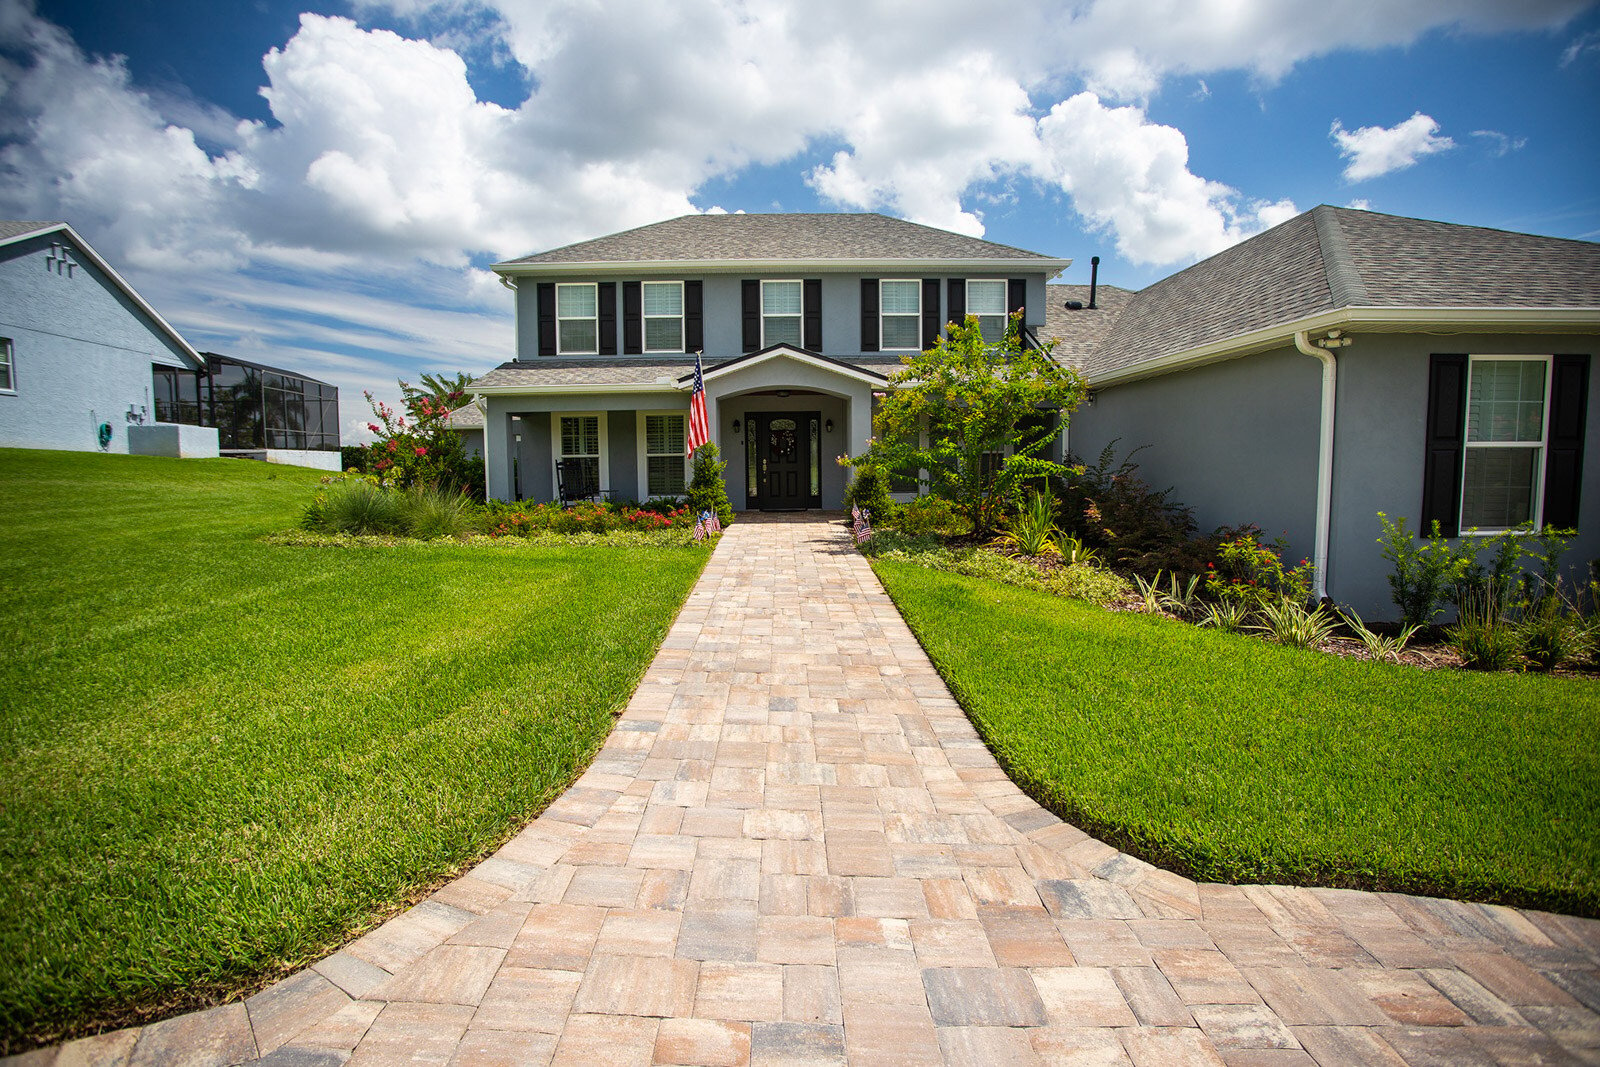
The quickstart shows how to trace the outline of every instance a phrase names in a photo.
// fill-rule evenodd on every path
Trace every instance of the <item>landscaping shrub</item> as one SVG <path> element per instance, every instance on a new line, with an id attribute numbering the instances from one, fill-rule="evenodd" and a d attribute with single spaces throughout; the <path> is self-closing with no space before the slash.
<path id="1" fill-rule="evenodd" d="M 439 398 L 420 394 L 408 401 L 411 420 L 375 399 L 369 391 L 364 393 L 376 419 L 366 427 L 376 438 L 368 448 L 367 462 L 360 468 L 377 476 L 384 484 L 402 488 L 424 485 L 466 492 L 481 500 L 484 489 L 484 466 L 481 458 L 468 457 L 458 432 L 450 428 L 448 417 L 452 405 L 466 399 L 460 392 Z M 401 381 L 402 391 L 410 388 Z"/>
<path id="2" fill-rule="evenodd" d="M 942 538 L 953 538 L 967 535 L 972 532 L 971 522 L 949 500 L 928 494 L 899 507 L 893 523 L 909 535 L 929 535 Z"/>
<path id="3" fill-rule="evenodd" d="M 1250 628 L 1267 634 L 1279 643 L 1291 647 L 1304 649 L 1317 647 L 1330 637 L 1338 625 L 1337 617 L 1320 605 L 1309 612 L 1302 601 L 1280 597 L 1260 602 L 1258 613 L 1261 621 Z"/>
<path id="4" fill-rule="evenodd" d="M 1447 642 L 1461 657 L 1465 666 L 1471 669 L 1490 671 L 1504 671 L 1520 667 L 1524 636 L 1518 626 L 1501 614 L 1498 608 L 1500 601 L 1496 591 L 1491 589 L 1482 593 L 1464 597 L 1461 605 L 1459 622 L 1445 631 Z"/>
<path id="5" fill-rule="evenodd" d="M 687 494 L 687 504 L 694 517 L 704 512 L 713 512 L 724 526 L 731 523 L 735 516 L 727 494 L 724 476 L 726 462 L 720 460 L 718 446 L 714 443 L 707 443 L 696 450 L 693 459 L 692 475 Z"/>
<path id="6" fill-rule="evenodd" d="M 404 492 L 400 497 L 400 515 L 405 531 L 409 536 L 425 540 L 431 540 L 443 537 L 459 537 L 473 532 L 477 524 L 474 503 L 465 493 L 430 486 L 418 485 Z"/>
<path id="7" fill-rule="evenodd" d="M 896 506 L 889 493 L 888 478 L 883 469 L 877 465 L 864 463 L 856 466 L 855 476 L 846 487 L 842 501 L 847 510 L 853 507 L 869 512 L 874 524 L 879 525 L 894 522 Z"/>
<path id="8" fill-rule="evenodd" d="M 860 552 L 870 557 L 879 556 L 889 552 L 896 552 L 906 555 L 917 555 L 929 553 L 943 549 L 943 542 L 939 537 L 928 534 L 920 534 L 893 527 L 875 529 L 874 536 L 860 546 Z"/>
<path id="9" fill-rule="evenodd" d="M 1045 580 L 1045 588 L 1056 595 L 1090 602 L 1103 607 L 1129 598 L 1133 592 L 1128 580 L 1113 572 L 1094 565 L 1080 562 L 1054 569 Z"/>
<path id="10" fill-rule="evenodd" d="M 1251 605 L 1233 600 L 1204 605 L 1196 625 L 1210 627 L 1226 633 L 1243 633 L 1249 624 L 1252 614 Z"/>
<path id="11" fill-rule="evenodd" d="M 1384 512 L 1377 512 L 1383 534 L 1377 541 L 1383 547 L 1382 556 L 1393 565 L 1393 571 L 1388 577 L 1394 603 L 1400 609 L 1403 624 L 1427 625 L 1443 611 L 1443 606 L 1470 566 L 1472 561 L 1455 553 L 1435 520 L 1430 535 L 1420 545 L 1407 528 L 1407 520 L 1404 516 L 1392 523 Z M 1482 599 L 1480 594 L 1470 599 Z"/>
<path id="12" fill-rule="evenodd" d="M 1371 658 L 1378 661 L 1399 662 L 1401 654 L 1410 640 L 1420 628 L 1415 624 L 1404 625 L 1397 635 L 1387 635 L 1376 632 L 1367 627 L 1359 615 L 1352 610 L 1341 609 L 1339 613 L 1348 628 L 1362 644 Z"/>
<path id="13" fill-rule="evenodd" d="M 1197 575 L 1213 557 L 1214 546 L 1203 540 L 1191 540 L 1196 529 L 1191 508 L 1171 501 L 1172 488 L 1156 491 L 1140 478 L 1133 458 L 1140 449 L 1129 452 L 1119 463 L 1116 459 L 1116 440 L 1108 444 L 1094 464 L 1086 464 L 1074 458 L 1075 469 L 1058 483 L 1063 527 L 1128 571 L 1148 577 L 1160 570 Z"/>
<path id="14" fill-rule="evenodd" d="M 302 527 L 317 533 L 369 535 L 399 535 L 406 532 L 400 494 L 359 479 L 350 479 L 333 485 L 318 493 L 302 517 Z"/>
<path id="15" fill-rule="evenodd" d="M 1549 594 L 1529 609 L 1522 619 L 1519 627 L 1523 653 L 1540 670 L 1549 670 L 1566 661 L 1581 658 L 1583 652 L 1585 635 L 1560 592 L 1559 583 Z"/>
<path id="16" fill-rule="evenodd" d="M 1097 566 L 1101 564 L 1100 553 L 1086 546 L 1082 539 L 1075 535 L 1063 533 L 1058 540 L 1058 551 L 1063 561 L 1068 564 L 1091 564 Z"/>
<path id="17" fill-rule="evenodd" d="M 1281 556 L 1288 543 L 1279 537 L 1270 546 L 1259 541 L 1259 531 L 1227 538 L 1219 543 L 1216 562 L 1207 564 L 1206 589 L 1215 599 L 1248 601 L 1264 604 L 1280 599 L 1288 599 L 1303 603 L 1309 599 L 1315 566 L 1303 558 L 1298 565 L 1286 570 Z"/>
<path id="18" fill-rule="evenodd" d="M 1048 492 L 1030 490 L 1022 506 L 1009 523 L 1009 527 L 994 540 L 995 545 L 1032 557 L 1060 554 L 1054 539 L 1059 532 L 1055 524 L 1055 500 Z"/>

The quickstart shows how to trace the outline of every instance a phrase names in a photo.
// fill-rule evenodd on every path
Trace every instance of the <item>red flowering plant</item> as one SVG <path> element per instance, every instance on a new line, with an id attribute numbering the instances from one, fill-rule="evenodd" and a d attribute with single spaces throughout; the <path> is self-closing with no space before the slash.
<path id="1" fill-rule="evenodd" d="M 1294 601 L 1302 605 L 1310 599 L 1315 567 L 1307 558 L 1295 565 L 1286 569 L 1282 558 L 1288 542 L 1281 537 L 1268 544 L 1262 543 L 1256 535 L 1247 533 L 1223 541 L 1218 545 L 1216 563 L 1207 563 L 1205 585 L 1209 594 L 1219 600 L 1260 604 L 1276 598 Z"/>
<path id="2" fill-rule="evenodd" d="M 415 486 L 426 486 L 452 492 L 464 492 L 481 499 L 483 491 L 482 460 L 467 456 L 459 434 L 449 423 L 450 411 L 466 401 L 465 393 L 457 391 L 438 396 L 416 392 L 403 380 L 399 383 L 405 395 L 409 418 L 364 392 L 375 419 L 366 426 L 377 438 L 368 447 L 367 470 L 384 485 L 403 489 Z"/>

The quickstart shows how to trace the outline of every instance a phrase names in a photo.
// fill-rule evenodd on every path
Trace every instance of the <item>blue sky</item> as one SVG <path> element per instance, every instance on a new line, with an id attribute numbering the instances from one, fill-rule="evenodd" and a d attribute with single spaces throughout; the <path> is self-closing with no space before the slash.
<path id="1" fill-rule="evenodd" d="M 188 0 L 0 0 L 0 216 L 68 220 L 197 346 L 294 368 L 341 385 L 347 437 L 367 421 L 362 389 L 393 399 L 395 377 L 486 369 L 512 356 L 509 295 L 486 269 L 491 262 L 695 210 L 877 210 L 1076 260 L 1063 280 L 1086 282 L 1090 255 L 1102 256 L 1101 280 L 1136 289 L 1319 202 L 1588 240 L 1600 239 L 1600 122 L 1600 8 L 1580 0 L 1353 0 L 1089 0 L 1068 4 L 875 3 L 870 0 L 715 0 L 678 4 L 528 0 L 344 0 L 319 5 Z"/>

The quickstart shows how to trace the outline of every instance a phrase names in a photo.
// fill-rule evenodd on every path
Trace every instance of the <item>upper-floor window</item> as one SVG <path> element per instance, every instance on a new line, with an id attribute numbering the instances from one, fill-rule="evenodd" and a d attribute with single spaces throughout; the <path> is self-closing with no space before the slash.
<path id="1" fill-rule="evenodd" d="M 643 347 L 645 352 L 685 352 L 684 327 L 684 289 L 682 281 L 655 282 L 647 281 L 642 283 Z"/>
<path id="2" fill-rule="evenodd" d="M 8 338 L 0 338 L 0 392 L 16 392 L 14 370 L 12 341 Z"/>
<path id="3" fill-rule="evenodd" d="M 913 351 L 920 348 L 921 328 L 921 297 L 922 283 L 917 280 L 883 280 L 880 287 L 881 347 L 884 351 Z"/>
<path id="4" fill-rule="evenodd" d="M 556 285 L 557 354 L 595 354 L 598 350 L 598 308 L 597 287 L 596 283 L 565 283 Z"/>
<path id="5" fill-rule="evenodd" d="M 966 285 L 966 314 L 977 317 L 984 340 L 992 344 L 999 342 L 1003 336 L 1007 326 L 1006 291 L 1006 280 L 967 280 Z"/>
<path id="6" fill-rule="evenodd" d="M 783 343 L 801 346 L 803 331 L 802 319 L 803 303 L 802 281 L 797 280 L 782 280 L 761 282 L 762 304 L 762 347 Z"/>
<path id="7" fill-rule="evenodd" d="M 1540 514 L 1547 428 L 1547 398 L 1550 360 L 1545 356 L 1471 356 L 1470 361 L 1460 520 L 1461 529 L 1506 530 L 1534 520 Z"/>

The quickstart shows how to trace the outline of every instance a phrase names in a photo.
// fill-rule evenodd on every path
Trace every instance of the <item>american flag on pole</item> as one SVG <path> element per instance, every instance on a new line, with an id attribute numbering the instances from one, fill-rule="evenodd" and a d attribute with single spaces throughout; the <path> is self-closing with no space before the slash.
<path id="1" fill-rule="evenodd" d="M 700 447 L 708 443 L 710 438 L 708 411 L 704 388 L 701 360 L 701 354 L 697 351 L 694 378 L 694 383 L 690 403 L 686 449 L 686 454 L 691 455 Z"/>

